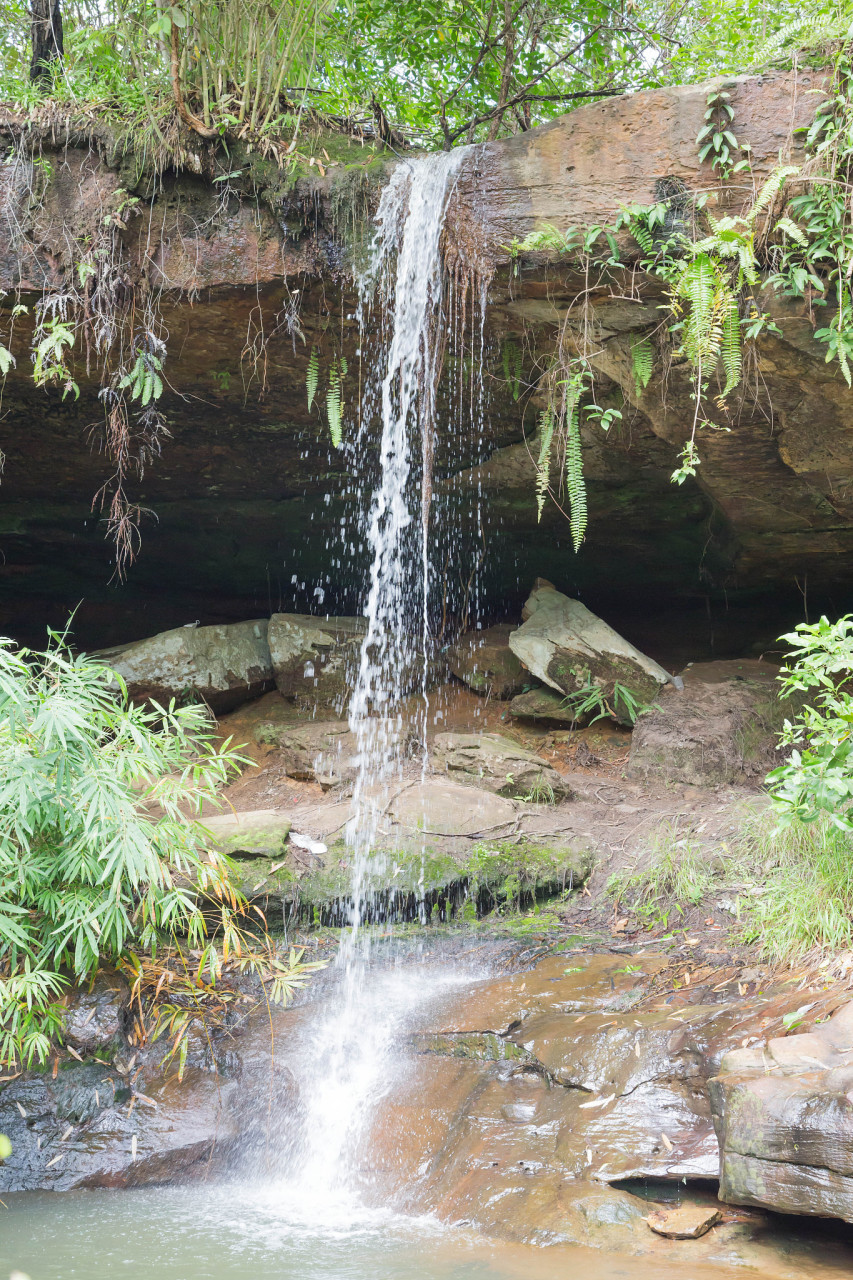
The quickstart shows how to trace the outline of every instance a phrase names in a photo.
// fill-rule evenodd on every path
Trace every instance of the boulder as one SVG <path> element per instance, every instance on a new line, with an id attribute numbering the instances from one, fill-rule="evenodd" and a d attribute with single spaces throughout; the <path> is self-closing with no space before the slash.
<path id="1" fill-rule="evenodd" d="M 764 1045 L 732 1051 L 723 1058 L 718 1075 L 709 1082 L 711 1105 L 721 1153 L 719 1198 L 727 1203 L 762 1206 L 784 1213 L 840 1218 L 853 1223 L 853 1004 L 849 1004 L 827 1022 L 815 1027 L 814 1032 L 771 1039 Z"/>
<path id="2" fill-rule="evenodd" d="M 203 819 L 203 824 L 213 837 L 213 844 L 217 850 L 230 856 L 246 858 L 281 858 L 292 824 L 286 815 L 274 809 L 260 809 L 243 812 L 230 812 Z"/>
<path id="3" fill-rule="evenodd" d="M 653 703 L 671 676 L 653 660 L 643 654 L 577 600 L 565 596 L 548 583 L 539 581 L 525 604 L 523 624 L 509 635 L 509 646 L 529 672 L 558 693 L 572 695 L 593 685 L 599 689 L 621 723 L 630 724 L 633 718 L 624 703 L 614 700 L 615 684 L 622 685 L 641 706 Z"/>
<path id="4" fill-rule="evenodd" d="M 318 617 L 296 614 L 274 614 L 269 621 L 269 642 L 276 685 L 283 695 L 303 700 L 310 705 L 333 707 L 340 713 L 347 703 L 357 671 L 362 643 L 367 627 L 366 619 L 359 617 Z"/>
<path id="5" fill-rule="evenodd" d="M 262 723 L 255 729 L 258 742 L 274 743 L 283 752 L 283 766 L 288 776 L 299 780 L 316 781 L 326 787 L 353 780 L 358 771 L 358 747 L 355 737 L 344 720 L 314 722 L 296 726 L 290 726 L 277 723 Z"/>
<path id="6" fill-rule="evenodd" d="M 450 672 L 476 692 L 501 700 L 509 699 L 521 692 L 529 681 L 520 661 L 509 646 L 509 637 L 514 627 L 507 625 L 498 625 L 483 630 L 465 633 L 450 650 L 448 657 Z"/>
<path id="7" fill-rule="evenodd" d="M 564 695 L 548 687 L 538 687 L 513 697 L 509 706 L 510 715 L 514 718 L 541 721 L 568 726 L 578 725 L 578 719 Z"/>
<path id="8" fill-rule="evenodd" d="M 126 982 L 118 975 L 100 971 L 91 986 L 75 992 L 68 1000 L 62 1016 L 62 1034 L 63 1042 L 73 1047 L 78 1053 L 89 1054 L 115 1044 L 121 1037 L 125 1022 L 125 1008 L 128 1001 L 128 990 Z"/>
<path id="9" fill-rule="evenodd" d="M 435 768 L 446 771 L 459 781 L 474 784 L 500 795 L 529 798 L 536 802 L 551 802 L 571 798 L 570 789 L 560 774 L 536 755 L 499 734 L 469 734 L 448 732 L 436 735 L 432 749 L 432 759 Z"/>
<path id="10" fill-rule="evenodd" d="M 463 837 L 469 840 L 483 834 L 508 833 L 517 821 L 517 807 L 503 797 L 439 778 L 427 778 L 421 783 L 402 789 L 388 807 L 389 816 L 400 829 L 402 838 L 430 836 Z"/>
<path id="11" fill-rule="evenodd" d="M 240 623 L 206 626 L 183 626 L 128 645 L 99 651 L 94 655 L 123 677 L 127 685 L 129 697 L 134 701 L 155 701 L 166 706 L 172 699 L 180 702 L 203 700 L 217 714 L 231 710 L 250 699 L 258 697 L 273 688 L 273 670 L 268 641 L 268 623 L 265 618 Z"/>
<path id="12" fill-rule="evenodd" d="M 776 677 L 779 669 L 760 660 L 739 660 L 696 664 L 683 673 L 683 690 L 669 688 L 659 697 L 657 706 L 639 719 L 633 733 L 629 761 L 630 772 L 649 779 L 703 786 L 732 785 L 762 778 L 781 761 L 775 745 L 785 717 L 792 715 L 793 703 L 778 701 Z"/>

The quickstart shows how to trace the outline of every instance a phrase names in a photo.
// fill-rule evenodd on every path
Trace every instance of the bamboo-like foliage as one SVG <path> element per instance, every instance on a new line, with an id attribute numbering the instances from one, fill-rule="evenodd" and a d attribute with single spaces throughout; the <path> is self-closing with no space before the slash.
<path id="1" fill-rule="evenodd" d="M 181 5 L 167 5 L 158 0 L 119 0 L 121 21 L 129 45 L 146 57 L 154 42 L 169 60 L 173 93 L 185 122 L 212 136 L 225 129 L 243 126 L 247 131 L 263 131 L 290 109 L 303 102 L 317 61 L 325 19 L 331 7 L 330 0 L 232 0 L 185 0 Z"/>

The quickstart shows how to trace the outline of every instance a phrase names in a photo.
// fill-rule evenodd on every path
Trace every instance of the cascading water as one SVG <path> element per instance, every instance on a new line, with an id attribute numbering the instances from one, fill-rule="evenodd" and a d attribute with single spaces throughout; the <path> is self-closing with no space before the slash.
<path id="1" fill-rule="evenodd" d="M 380 423 L 379 478 L 370 505 L 365 531 L 371 562 L 365 610 L 367 629 L 349 710 L 349 723 L 357 742 L 358 768 L 346 838 L 352 871 L 351 923 L 339 951 L 340 984 L 327 1017 L 311 1028 L 312 1048 L 304 1072 L 303 1098 L 306 1110 L 298 1180 L 301 1196 L 329 1208 L 329 1200 L 346 1193 L 357 1159 L 358 1138 L 371 1105 L 381 1096 L 386 1054 L 413 1004 L 424 999 L 423 980 L 400 971 L 366 981 L 370 934 L 363 929 L 371 897 L 386 867 L 376 851 L 379 820 L 403 772 L 406 745 L 411 739 L 411 715 L 404 726 L 400 703 L 413 686 L 422 689 L 420 731 L 426 724 L 426 676 L 429 646 L 429 526 L 433 425 L 440 362 L 438 337 L 446 326 L 441 239 L 448 204 L 466 156 L 466 148 L 399 165 L 381 196 L 374 240 L 359 285 L 362 346 L 374 304 L 382 310 L 388 336 L 381 357 L 361 396 L 358 448 L 363 448 Z"/>

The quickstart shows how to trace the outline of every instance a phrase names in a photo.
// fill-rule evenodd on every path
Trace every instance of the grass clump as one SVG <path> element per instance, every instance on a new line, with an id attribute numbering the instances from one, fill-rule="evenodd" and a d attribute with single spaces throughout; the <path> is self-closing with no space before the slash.
<path id="1" fill-rule="evenodd" d="M 667 928 L 673 915 L 683 916 L 686 910 L 699 904 L 711 888 L 712 874 L 700 843 L 690 835 L 679 837 L 677 828 L 665 823 L 653 837 L 647 849 L 639 855 L 634 866 L 613 874 L 607 882 L 606 891 L 615 901 L 617 905 L 632 911 L 650 928 L 659 925 Z"/>
<path id="2" fill-rule="evenodd" d="M 742 886 L 737 905 L 742 940 L 758 946 L 769 959 L 789 962 L 813 950 L 836 951 L 853 948 L 853 836 L 826 819 L 805 824 L 800 822 L 780 825 L 768 814 L 751 822 L 744 835 L 738 861 L 753 878 Z"/>

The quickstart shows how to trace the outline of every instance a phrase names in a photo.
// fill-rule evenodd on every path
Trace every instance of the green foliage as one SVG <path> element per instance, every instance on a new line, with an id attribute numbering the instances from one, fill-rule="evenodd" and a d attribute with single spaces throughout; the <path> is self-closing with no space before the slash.
<path id="1" fill-rule="evenodd" d="M 679 837 L 675 827 L 665 823 L 654 836 L 649 847 L 638 856 L 634 867 L 612 875 L 607 882 L 606 891 L 616 902 L 618 908 L 631 910 L 650 927 L 659 926 L 667 927 L 674 915 L 683 916 L 686 909 L 697 906 L 709 891 L 712 878 L 700 844 L 691 836 Z"/>
<path id="2" fill-rule="evenodd" d="M 229 744 L 215 748 L 206 708 L 198 706 L 147 709 L 127 704 L 121 682 L 93 658 L 71 656 L 57 636 L 46 653 L 14 652 L 9 640 L 0 643 L 0 1060 L 44 1060 L 59 1023 L 55 1001 L 69 981 L 87 979 L 103 961 L 115 962 L 133 946 L 152 951 L 183 935 L 215 970 L 218 952 L 206 938 L 209 922 L 197 899 L 196 887 L 213 902 L 224 955 L 240 944 L 234 911 L 238 906 L 223 858 L 207 852 L 204 831 L 193 818 L 241 762 Z"/>
<path id="3" fill-rule="evenodd" d="M 741 940 L 760 949 L 771 960 L 787 963 L 813 950 L 839 951 L 853 948 L 853 844 L 849 833 L 838 828 L 826 816 L 809 823 L 794 821 L 781 825 L 769 814 L 747 822 L 735 852 L 741 890 L 736 903 Z"/>
<path id="4" fill-rule="evenodd" d="M 501 353 L 504 378 L 511 390 L 513 400 L 518 401 L 521 388 L 520 384 L 522 371 L 522 355 L 521 350 L 511 338 L 507 338 L 503 344 Z"/>
<path id="5" fill-rule="evenodd" d="M 310 353 L 306 374 L 306 385 L 307 403 L 309 412 L 313 405 L 316 395 L 319 383 L 319 356 L 315 346 Z"/>
<path id="6" fill-rule="evenodd" d="M 573 713 L 575 720 L 585 720 L 591 724 L 603 718 L 610 718 L 626 724 L 634 725 L 639 716 L 652 709 L 652 704 L 644 704 L 621 682 L 615 681 L 611 692 L 606 695 L 603 688 L 588 676 L 584 684 L 580 689 L 566 697 L 562 705 Z"/>
<path id="7" fill-rule="evenodd" d="M 632 368 L 635 384 L 635 391 L 638 398 L 641 396 L 651 379 L 653 371 L 653 361 L 654 355 L 652 345 L 648 338 L 642 338 L 633 343 L 631 347 L 631 354 Z"/>
<path id="8" fill-rule="evenodd" d="M 12 1146 L 8 1138 L 4 1135 L 0 1133 L 0 1163 L 10 1157 L 12 1153 Z"/>
<path id="9" fill-rule="evenodd" d="M 152 401 L 159 399 L 163 392 L 162 369 L 162 360 L 155 354 L 142 349 L 137 349 L 135 362 L 132 368 L 118 380 L 119 390 L 128 390 L 132 401 L 138 401 L 144 410 Z"/>
<path id="10" fill-rule="evenodd" d="M 586 361 L 578 361 L 565 370 L 566 377 L 551 377 L 547 388 L 548 402 L 540 416 L 539 427 L 539 453 L 536 470 L 536 489 L 538 516 L 541 520 L 545 499 L 550 487 L 555 445 L 559 446 L 562 456 L 560 492 L 564 485 L 570 504 L 570 528 L 575 551 L 579 551 L 587 525 L 587 499 L 583 468 L 582 445 L 580 434 L 580 416 L 581 398 L 590 385 L 592 375 Z"/>
<path id="11" fill-rule="evenodd" d="M 791 654 L 780 675 L 782 698 L 806 698 L 805 705 L 791 720 L 786 720 L 779 744 L 791 750 L 786 763 L 767 776 L 781 822 L 812 823 L 826 816 L 830 824 L 845 832 L 853 831 L 853 653 L 853 618 L 849 615 L 832 624 L 824 615 L 816 624 L 799 624 L 794 632 L 781 637 L 791 648 Z"/>
<path id="12" fill-rule="evenodd" d="M 721 178 L 726 179 L 741 168 L 748 166 L 748 159 L 733 163 L 734 157 L 741 148 L 731 128 L 734 115 L 729 93 L 720 90 L 710 93 L 706 100 L 705 122 L 696 139 L 696 144 L 700 147 L 699 158 L 702 163 L 711 157 L 712 168 L 719 170 Z"/>
<path id="13" fill-rule="evenodd" d="M 67 357 L 75 342 L 74 328 L 59 317 L 55 317 L 39 326 L 34 343 L 33 357 L 35 385 L 41 387 L 54 383 L 63 383 L 63 399 L 72 390 L 79 399 L 79 387 L 72 377 L 67 364 Z"/>
<path id="14" fill-rule="evenodd" d="M 326 397 L 327 415 L 332 442 L 335 448 L 340 448 L 342 443 L 342 381 L 347 372 L 347 360 L 342 356 L 336 356 L 330 369 L 329 376 L 329 385 Z"/>

